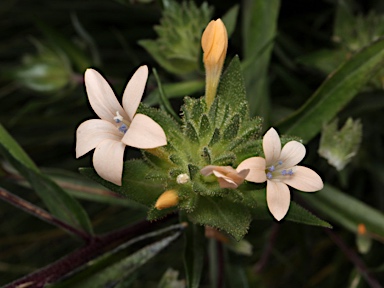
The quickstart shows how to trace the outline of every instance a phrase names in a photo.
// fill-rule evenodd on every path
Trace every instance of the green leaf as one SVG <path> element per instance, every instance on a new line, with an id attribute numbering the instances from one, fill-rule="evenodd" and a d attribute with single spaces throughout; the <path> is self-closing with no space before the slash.
<path id="1" fill-rule="evenodd" d="M 252 116 L 257 115 L 268 118 L 270 102 L 269 104 L 268 77 L 268 71 L 273 45 L 273 41 L 276 35 L 278 14 L 280 7 L 280 0 L 246 0 L 243 4 L 242 27 L 243 37 L 244 57 L 243 61 L 244 65 L 244 73 L 246 89 L 248 97 L 250 112 Z"/>
<path id="2" fill-rule="evenodd" d="M 187 288 L 196 288 L 200 287 L 200 282 L 203 269 L 204 260 L 205 252 L 205 244 L 204 227 L 199 226 L 192 223 L 189 223 L 185 233 L 184 239 L 185 244 L 184 251 L 184 264 L 186 273 L 187 283 Z M 187 219 L 182 213 L 181 220 L 184 221 Z"/>
<path id="3" fill-rule="evenodd" d="M 287 214 L 284 218 L 285 220 L 299 223 L 308 225 L 319 226 L 329 228 L 333 227 L 329 223 L 317 217 L 307 210 L 302 207 L 296 203 L 291 201 L 289 210 Z M 256 203 L 256 207 L 251 210 L 254 219 L 273 219 L 273 217 L 269 211 L 267 206 L 266 197 L 266 193 L 260 190 L 253 190 L 249 191 L 245 191 L 244 194 L 246 197 L 250 197 Z M 321 192 L 314 194 L 308 193 L 304 193 L 296 192 L 301 194 L 300 196 L 304 195 L 312 198 L 316 198 Z M 248 198 L 247 202 L 251 202 Z"/>
<path id="4" fill-rule="evenodd" d="M 164 191 L 163 181 L 159 181 L 159 179 L 148 177 L 153 168 L 149 167 L 143 160 L 129 160 L 124 163 L 124 166 L 122 180 L 122 186 L 118 186 L 102 178 L 91 168 L 80 168 L 80 172 L 111 190 L 125 196 L 146 206 L 151 207 L 157 199 Z"/>
<path id="5" fill-rule="evenodd" d="M 186 225 L 182 223 L 170 226 L 163 229 L 142 235 L 129 240 L 125 243 L 95 259 L 88 262 L 83 267 L 79 269 L 81 272 L 76 273 L 62 282 L 54 284 L 48 287 L 55 288 L 62 288 L 67 287 L 80 288 L 93 288 L 116 287 L 127 280 L 134 272 L 145 264 L 173 242 L 180 236 Z M 132 246 L 149 239 L 171 233 L 171 234 L 140 249 L 126 257 L 122 258 L 121 255 L 126 255 L 126 251 L 133 248 Z"/>
<path id="6" fill-rule="evenodd" d="M 384 61 L 384 40 L 380 40 L 355 55 L 341 66 L 326 80 L 306 103 L 299 109 L 284 121 L 278 125 L 282 133 L 295 135 L 303 139 L 304 143 L 310 141 L 321 129 L 324 124 L 330 121 L 357 93 L 372 77 L 377 69 L 381 68 Z"/>
<path id="7" fill-rule="evenodd" d="M 188 214 L 189 219 L 193 222 L 199 224 L 212 226 L 221 230 L 224 230 L 232 235 L 236 240 L 240 240 L 247 233 L 251 219 L 251 216 L 248 210 L 240 204 L 231 202 L 224 198 L 218 197 L 200 197 L 197 206 L 194 211 Z"/>
<path id="8" fill-rule="evenodd" d="M 89 219 L 86 213 L 78 202 L 71 196 L 67 193 L 48 177 L 42 174 L 34 163 L 0 123 L 0 152 L 19 172 L 28 181 L 52 214 L 61 220 L 78 229 L 92 233 L 92 227 Z"/>
<path id="9" fill-rule="evenodd" d="M 304 200 L 325 216 L 329 217 L 333 221 L 344 227 L 354 233 L 356 233 L 359 224 L 365 224 L 368 233 L 371 232 L 384 238 L 384 213 L 373 208 L 359 200 L 345 193 L 330 185 L 325 185 L 321 191 L 317 192 L 315 197 L 310 197 L 311 195 L 304 193 L 301 196 Z"/>

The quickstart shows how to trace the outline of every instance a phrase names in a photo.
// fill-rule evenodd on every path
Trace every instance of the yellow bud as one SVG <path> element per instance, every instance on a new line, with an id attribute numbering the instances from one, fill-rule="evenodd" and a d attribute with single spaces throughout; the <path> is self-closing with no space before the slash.
<path id="1" fill-rule="evenodd" d="M 161 194 L 156 203 L 155 206 L 158 210 L 160 210 L 175 206 L 179 203 L 179 199 L 176 190 L 168 190 Z"/>
<path id="2" fill-rule="evenodd" d="M 206 28 L 202 36 L 201 43 L 204 54 L 203 58 L 206 74 L 206 92 L 205 94 L 208 107 L 212 104 L 213 100 L 216 95 L 217 88 L 221 74 L 222 69 L 226 55 L 228 43 L 228 38 L 226 28 L 224 24 L 221 19 L 217 19 L 210 22 Z"/>

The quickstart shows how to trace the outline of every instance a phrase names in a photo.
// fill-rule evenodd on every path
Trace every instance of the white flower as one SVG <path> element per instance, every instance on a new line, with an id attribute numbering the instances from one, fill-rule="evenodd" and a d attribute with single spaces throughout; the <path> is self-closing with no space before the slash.
<path id="1" fill-rule="evenodd" d="M 122 101 L 123 108 L 118 101 L 113 91 L 106 80 L 96 71 L 92 69 L 87 69 L 85 73 L 85 85 L 91 107 L 100 118 L 88 120 L 84 122 L 78 127 L 76 135 L 76 158 L 80 157 L 95 148 L 93 159 L 94 168 L 101 177 L 117 185 L 121 185 L 122 181 L 123 160 L 125 145 L 143 149 L 149 149 L 163 146 L 167 144 L 166 136 L 161 126 L 148 116 L 136 113 L 144 91 L 148 75 L 148 70 L 147 66 L 141 66 L 132 77 L 125 88 Z"/>
<path id="2" fill-rule="evenodd" d="M 208 165 L 201 169 L 200 171 L 202 175 L 207 176 L 214 174 L 217 178 L 220 187 L 222 188 L 226 188 L 235 189 L 241 184 L 242 184 L 249 171 L 249 169 L 245 169 L 240 171 L 236 171 L 235 169 L 230 166 L 220 166 Z"/>
<path id="3" fill-rule="evenodd" d="M 268 207 L 275 219 L 279 221 L 285 216 L 288 211 L 290 203 L 290 192 L 287 185 L 299 190 L 306 192 L 312 192 L 320 190 L 324 187 L 322 180 L 318 174 L 312 170 L 306 167 L 296 165 L 304 158 L 306 151 L 304 145 L 296 141 L 289 141 L 281 150 L 281 144 L 279 136 L 275 129 L 271 128 L 263 137 L 263 147 L 265 158 L 259 157 L 252 157 L 245 160 L 238 165 L 237 170 L 250 169 L 249 173 L 245 179 L 252 182 L 261 183 L 267 181 L 267 201 Z"/>

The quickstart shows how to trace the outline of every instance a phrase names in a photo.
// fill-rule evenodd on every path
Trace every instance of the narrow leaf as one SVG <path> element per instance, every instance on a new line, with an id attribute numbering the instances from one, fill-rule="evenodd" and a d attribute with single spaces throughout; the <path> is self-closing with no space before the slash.
<path id="1" fill-rule="evenodd" d="M 188 288 L 196 288 L 200 287 L 200 282 L 203 269 L 204 260 L 205 252 L 205 244 L 204 227 L 190 223 L 187 228 L 185 234 L 184 241 L 185 239 L 184 258 L 184 262 L 186 274 Z M 181 220 L 183 221 L 187 219 L 185 216 L 181 216 Z"/>
<path id="2" fill-rule="evenodd" d="M 273 40 L 276 35 L 278 14 L 280 7 L 280 0 L 245 0 L 243 7 L 242 24 L 244 55 L 243 62 L 248 64 L 244 68 L 244 74 L 249 105 L 251 115 L 258 115 L 267 118 L 269 111 L 268 69 L 273 46 Z"/>
<path id="3" fill-rule="evenodd" d="M 90 232 L 92 231 L 90 221 L 86 213 L 78 202 L 73 197 L 68 194 L 49 178 L 42 174 L 34 163 L 6 130 L 0 124 L 0 152 L 19 172 L 24 177 L 25 177 L 42 200 L 52 214 L 61 220 L 77 228 Z"/>
<path id="4" fill-rule="evenodd" d="M 384 40 L 380 40 L 360 52 L 356 54 L 337 69 L 319 88 L 305 104 L 293 114 L 284 121 L 278 125 L 280 129 L 283 133 L 295 135 L 303 139 L 304 143 L 310 141 L 321 129 L 323 125 L 328 122 L 343 108 L 372 77 L 377 70 L 382 67 L 384 60 Z"/>
<path id="5" fill-rule="evenodd" d="M 317 193 L 315 197 L 310 197 L 311 195 L 304 194 L 300 196 L 312 206 L 323 214 L 352 232 L 356 233 L 359 224 L 364 224 L 366 227 L 367 233 L 371 232 L 384 238 L 384 213 L 375 209 L 353 197 L 340 191 L 336 188 L 326 184 L 321 191 Z"/>

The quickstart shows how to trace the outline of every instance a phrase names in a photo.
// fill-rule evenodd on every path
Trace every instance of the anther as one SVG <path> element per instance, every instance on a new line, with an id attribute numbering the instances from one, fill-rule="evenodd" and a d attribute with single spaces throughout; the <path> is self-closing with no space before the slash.
<path id="1" fill-rule="evenodd" d="M 279 162 L 278 160 L 278 165 L 282 165 L 283 163 L 284 162 L 280 160 Z"/>
<path id="2" fill-rule="evenodd" d="M 267 169 L 272 172 L 276 170 L 275 169 L 274 165 L 271 166 Z"/>
<path id="3" fill-rule="evenodd" d="M 113 118 L 116 123 L 119 123 L 123 121 L 123 117 L 120 115 L 118 111 L 116 111 L 116 116 L 114 117 Z"/>
<path id="4" fill-rule="evenodd" d="M 272 177 L 272 173 L 270 172 L 269 171 L 266 175 L 268 179 L 271 179 Z"/>
<path id="5" fill-rule="evenodd" d="M 128 128 L 125 124 L 122 124 L 118 129 L 119 131 L 125 134 L 127 132 Z"/>

